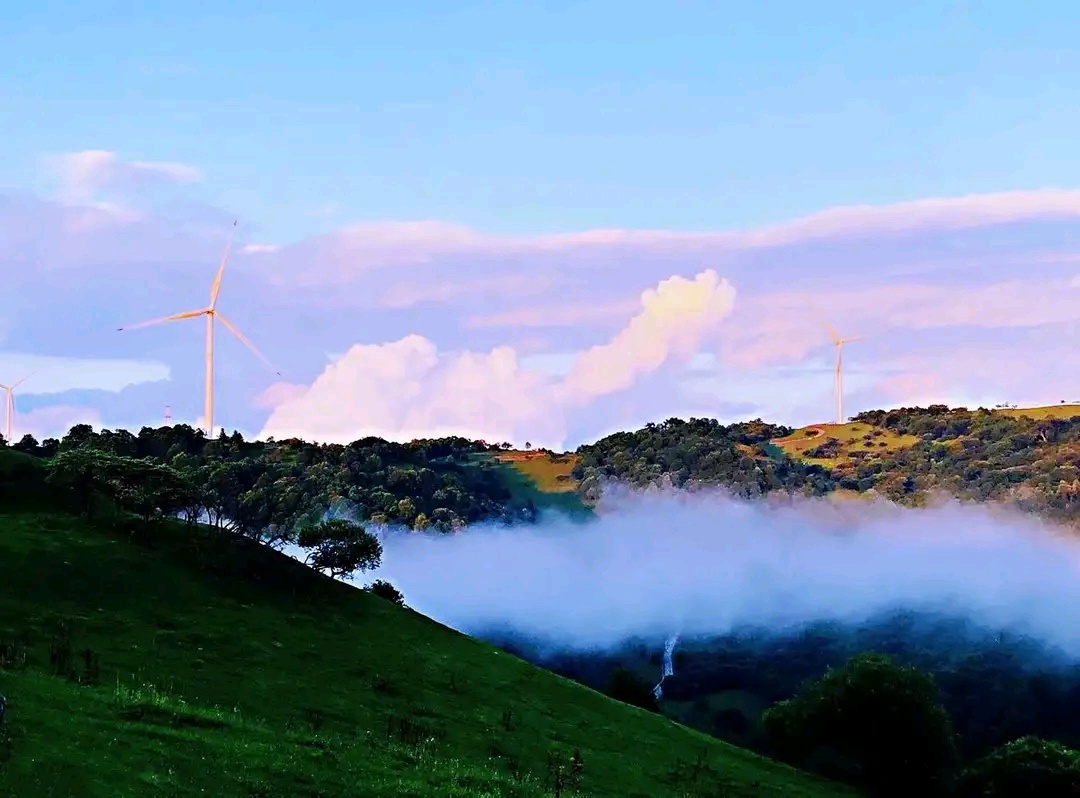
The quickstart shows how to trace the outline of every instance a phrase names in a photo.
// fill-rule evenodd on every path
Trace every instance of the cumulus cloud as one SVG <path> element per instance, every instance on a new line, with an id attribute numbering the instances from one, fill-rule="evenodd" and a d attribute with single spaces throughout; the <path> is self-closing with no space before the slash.
<path id="1" fill-rule="evenodd" d="M 253 400 L 255 407 L 271 410 L 287 402 L 298 399 L 307 392 L 309 386 L 286 382 L 277 382 L 270 385 Z"/>
<path id="2" fill-rule="evenodd" d="M 608 342 L 579 354 L 565 378 L 523 367 L 515 350 L 504 345 L 487 352 L 440 353 L 432 342 L 416 334 L 382 345 L 356 345 L 327 368 L 307 390 L 276 405 L 262 433 L 266 436 L 346 442 L 372 434 L 399 440 L 450 435 L 493 441 L 531 441 L 558 449 L 564 442 L 567 413 L 599 397 L 630 387 L 638 378 L 655 371 L 671 360 L 688 357 L 731 311 L 735 299 L 734 288 L 710 269 L 690 280 L 675 276 L 642 293 L 639 312 Z"/>
<path id="3" fill-rule="evenodd" d="M 563 423 L 558 407 L 551 406 L 551 384 L 544 374 L 522 368 L 513 349 L 503 346 L 487 352 L 440 353 L 433 342 L 412 334 L 394 342 L 374 345 L 355 345 L 329 366 L 306 391 L 276 406 L 261 435 L 282 439 L 292 437 L 343 443 L 374 434 L 398 440 L 456 435 L 498 442 L 526 432 L 535 440 L 557 444 Z"/>
<path id="4" fill-rule="evenodd" d="M 661 282 L 656 288 L 645 291 L 641 297 L 642 310 L 608 343 L 584 351 L 566 379 L 565 387 L 571 395 L 586 399 L 628 388 L 641 375 L 653 371 L 673 357 L 687 358 L 694 354 L 702 342 L 733 309 L 735 298 L 735 288 L 712 270 L 706 270 L 692 280 L 675 276 Z"/>

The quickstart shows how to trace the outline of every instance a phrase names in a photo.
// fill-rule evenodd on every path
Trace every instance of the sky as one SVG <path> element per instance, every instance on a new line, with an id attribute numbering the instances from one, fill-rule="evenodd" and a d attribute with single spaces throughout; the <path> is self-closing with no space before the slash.
<path id="1" fill-rule="evenodd" d="M 943 401 L 955 405 L 1045 404 L 1080 398 L 1074 342 L 1080 315 L 1080 165 L 1072 138 L 1080 113 L 1079 7 L 1065 3 L 943 2 L 891 7 L 865 3 L 518 2 L 385 4 L 187 3 L 182 10 L 122 3 L 38 3 L 3 12 L 0 129 L 0 257 L 7 299 L 0 311 L 0 383 L 18 381 L 14 437 L 60 435 L 75 422 L 132 429 L 161 423 L 168 404 L 174 422 L 202 423 L 203 333 L 198 319 L 117 333 L 118 326 L 204 306 L 233 221 L 239 221 L 218 307 L 274 365 L 269 368 L 218 326 L 214 424 L 251 435 L 346 441 L 371 433 L 397 439 L 448 433 L 562 448 L 675 414 L 800 424 L 831 420 L 835 413 L 829 325 L 860 340 L 845 349 L 845 411 Z"/>

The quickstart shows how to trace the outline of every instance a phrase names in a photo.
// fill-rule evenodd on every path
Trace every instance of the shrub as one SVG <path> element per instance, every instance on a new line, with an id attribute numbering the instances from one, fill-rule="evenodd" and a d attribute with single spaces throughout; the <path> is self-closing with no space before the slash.
<path id="1" fill-rule="evenodd" d="M 1080 794 L 1080 753 L 1056 743 L 1033 737 L 1025 737 L 1000 747 L 975 762 L 963 772 L 958 784 L 957 795 L 961 798 L 980 798 L 984 796 L 1007 796 L 1011 798 L 1071 798 Z"/>
<path id="2" fill-rule="evenodd" d="M 946 775 L 957 760 L 956 739 L 950 719 L 939 700 L 937 688 L 933 678 L 911 667 L 898 666 L 887 656 L 866 653 L 850 660 L 843 668 L 831 669 L 819 680 L 808 685 L 796 698 L 778 703 L 764 714 L 763 723 L 767 741 L 776 754 L 789 761 L 866 787 L 879 795 L 940 795 L 944 790 Z"/>
<path id="3" fill-rule="evenodd" d="M 400 606 L 404 606 L 404 595 L 389 582 L 385 580 L 378 579 L 371 583 L 366 589 L 373 594 L 377 596 Z"/>

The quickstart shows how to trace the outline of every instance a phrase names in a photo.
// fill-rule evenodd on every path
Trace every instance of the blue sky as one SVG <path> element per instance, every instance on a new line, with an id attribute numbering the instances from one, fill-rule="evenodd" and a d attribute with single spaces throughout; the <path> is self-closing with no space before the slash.
<path id="1" fill-rule="evenodd" d="M 16 68 L 0 74 L 0 119 L 7 143 L 0 155 L 0 184 L 43 188 L 36 155 L 102 147 L 135 159 L 196 163 L 209 176 L 197 198 L 232 209 L 282 244 L 354 219 L 444 219 L 495 232 L 548 232 L 596 227 L 739 228 L 779 221 L 833 205 L 894 202 L 938 195 L 1076 184 L 1073 152 L 1080 64 L 1073 34 L 1080 26 L 1080 6 L 1040 3 L 1038 13 L 1015 3 L 732 3 L 520 2 L 418 2 L 391 4 L 185 3 L 182 8 L 139 4 L 39 3 L 5 11 L 0 47 Z"/>
<path id="2" fill-rule="evenodd" d="M 0 383 L 44 368 L 20 389 L 18 429 L 54 435 L 76 420 L 127 428 L 158 422 L 167 403 L 178 421 L 198 421 L 202 388 L 201 330 L 196 322 L 117 335 L 117 326 L 202 305 L 232 219 L 241 223 L 220 306 L 285 373 L 280 380 L 222 331 L 219 335 L 217 422 L 245 432 L 340 439 L 449 432 L 571 445 L 613 429 L 677 413 L 811 423 L 832 413 L 831 353 L 823 321 L 867 338 L 848 353 L 848 409 L 918 402 L 1053 402 L 1080 394 L 1067 376 L 1080 367 L 1072 342 L 1080 330 L 1080 172 L 1073 142 L 1080 102 L 1079 6 L 1043 3 L 1037 13 L 1013 3 L 530 3 L 268 4 L 189 3 L 175 11 L 134 4 L 39 3 L 2 12 L 0 49 L 11 68 L 0 72 L 0 269 L 5 270 L 7 301 L 0 313 Z"/>

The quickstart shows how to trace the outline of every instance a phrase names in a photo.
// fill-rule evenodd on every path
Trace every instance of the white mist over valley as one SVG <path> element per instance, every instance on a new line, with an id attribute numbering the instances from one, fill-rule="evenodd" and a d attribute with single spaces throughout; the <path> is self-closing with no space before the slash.
<path id="1" fill-rule="evenodd" d="M 605 497 L 605 512 L 585 524 L 555 517 L 536 525 L 473 527 L 456 535 L 392 531 L 384 533 L 383 568 L 356 578 L 358 585 L 376 578 L 391 580 L 414 609 L 459 630 L 478 636 L 511 633 L 565 648 L 595 649 L 616 645 L 630 638 L 655 638 L 659 647 L 676 632 L 683 637 L 722 635 L 750 625 L 784 632 L 815 621 L 857 622 L 896 608 L 948 612 L 991 627 L 1025 633 L 1072 654 L 1080 655 L 1080 630 L 1071 619 L 1080 597 L 1080 546 L 1062 531 L 1031 516 L 954 502 L 928 509 L 908 509 L 884 502 L 842 502 L 797 499 L 783 502 L 746 502 L 718 493 L 619 493 Z"/>

